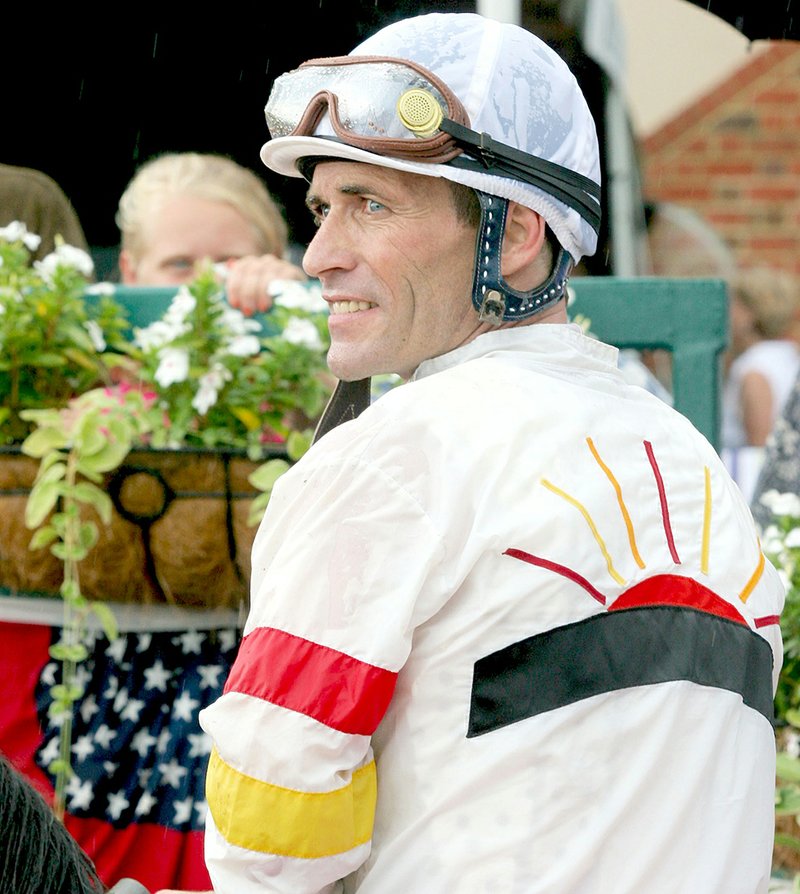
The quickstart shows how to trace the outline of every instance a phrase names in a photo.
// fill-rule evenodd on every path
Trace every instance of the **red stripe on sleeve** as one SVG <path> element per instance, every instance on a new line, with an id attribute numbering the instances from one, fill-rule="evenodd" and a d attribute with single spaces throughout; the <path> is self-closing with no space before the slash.
<path id="1" fill-rule="evenodd" d="M 273 628 L 257 628 L 243 639 L 235 662 L 223 691 L 244 693 L 304 714 L 332 728 L 347 734 L 371 735 L 386 712 L 394 690 L 397 674 L 358 660 L 338 651 Z"/>

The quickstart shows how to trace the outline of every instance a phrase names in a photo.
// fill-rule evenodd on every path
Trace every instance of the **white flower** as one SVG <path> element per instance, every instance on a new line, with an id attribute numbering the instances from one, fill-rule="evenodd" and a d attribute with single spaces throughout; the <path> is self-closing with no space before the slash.
<path id="1" fill-rule="evenodd" d="M 90 320 L 84 323 L 96 351 L 101 352 L 105 350 L 107 345 L 105 340 L 103 331 L 99 324 L 94 320 Z"/>
<path id="2" fill-rule="evenodd" d="M 800 495 L 793 493 L 781 493 L 773 489 L 765 492 L 761 497 L 761 503 L 771 510 L 772 514 L 776 516 L 789 516 L 795 518 L 800 518 Z"/>
<path id="3" fill-rule="evenodd" d="M 215 364 L 207 373 L 200 377 L 198 390 L 192 402 L 192 406 L 203 416 L 217 401 L 219 392 L 225 383 L 232 378 L 231 372 L 219 364 Z"/>
<path id="4" fill-rule="evenodd" d="M 784 541 L 784 546 L 788 549 L 795 549 L 800 547 L 800 528 L 794 527 L 788 532 Z"/>
<path id="5" fill-rule="evenodd" d="M 791 757 L 800 758 L 800 735 L 795 731 L 790 729 L 786 734 L 784 749 Z"/>
<path id="6" fill-rule="evenodd" d="M 262 327 L 261 323 L 257 320 L 245 316 L 242 312 L 226 303 L 220 318 L 220 324 L 233 335 L 241 335 L 250 332 L 257 332 L 261 331 Z"/>
<path id="7" fill-rule="evenodd" d="M 94 264 L 89 254 L 81 249 L 67 244 L 62 244 L 40 261 L 34 262 L 34 267 L 46 281 L 51 281 L 56 270 L 60 267 L 65 266 L 74 268 L 84 276 L 89 277 L 94 273 Z"/>
<path id="8" fill-rule="evenodd" d="M 169 323 L 178 325 L 196 308 L 196 300 L 186 285 L 182 285 L 178 290 L 164 316 L 163 319 Z"/>
<path id="9" fill-rule="evenodd" d="M 187 350 L 180 348 L 165 348 L 159 355 L 160 360 L 159 365 L 155 373 L 155 379 L 162 388 L 166 388 L 173 384 L 185 381 L 188 375 L 189 367 L 189 355 Z"/>
<path id="10" fill-rule="evenodd" d="M 134 329 L 133 342 L 144 351 L 154 350 L 170 343 L 180 336 L 190 331 L 191 325 L 177 319 L 173 320 L 162 319 L 154 322 L 147 327 Z"/>
<path id="11" fill-rule="evenodd" d="M 318 282 L 314 281 L 280 280 L 273 280 L 269 286 L 269 294 L 276 298 L 276 302 L 284 307 L 300 309 L 312 312 L 327 311 L 327 306 L 322 297 L 322 291 Z"/>
<path id="12" fill-rule="evenodd" d="M 99 282 L 101 283 L 90 284 L 85 290 L 86 294 L 102 296 L 103 295 L 111 297 L 115 296 L 116 287 L 114 283 L 106 282 Z"/>
<path id="13" fill-rule="evenodd" d="M 5 227 L 0 228 L 0 238 L 8 242 L 22 241 L 25 246 L 32 252 L 37 250 L 41 242 L 41 236 L 31 233 L 29 233 L 25 224 L 19 221 L 13 221 Z"/>
<path id="14" fill-rule="evenodd" d="M 259 339 L 252 335 L 237 335 L 226 345 L 227 353 L 234 356 L 244 357 L 257 355 L 261 349 Z"/>
<path id="15" fill-rule="evenodd" d="M 316 327 L 311 321 L 298 318 L 292 318 L 285 327 L 282 335 L 284 340 L 292 344 L 301 345 L 313 349 L 321 349 L 323 344 Z"/>
<path id="16" fill-rule="evenodd" d="M 195 396 L 192 401 L 192 406 L 200 415 L 204 415 L 216 402 L 218 398 L 218 390 L 205 380 L 208 378 L 204 375 L 200 380 L 200 386 Z"/>

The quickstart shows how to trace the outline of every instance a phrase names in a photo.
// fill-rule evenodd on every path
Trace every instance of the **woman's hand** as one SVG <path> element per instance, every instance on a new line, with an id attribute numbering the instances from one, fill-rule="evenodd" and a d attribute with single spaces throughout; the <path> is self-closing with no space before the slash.
<path id="1" fill-rule="evenodd" d="M 292 280 L 305 281 L 307 278 L 301 268 L 290 262 L 272 255 L 249 256 L 226 262 L 224 266 L 225 288 L 228 302 L 231 306 L 240 310 L 247 316 L 269 310 L 273 303 L 273 298 L 270 292 L 270 284 L 277 280 Z"/>

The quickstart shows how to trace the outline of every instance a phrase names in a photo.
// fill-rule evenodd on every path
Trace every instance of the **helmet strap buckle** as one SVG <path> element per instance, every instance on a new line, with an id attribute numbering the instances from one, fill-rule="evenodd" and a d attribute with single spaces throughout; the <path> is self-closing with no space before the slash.
<path id="1" fill-rule="evenodd" d="M 556 258 L 552 273 L 545 282 L 533 289 L 525 291 L 516 290 L 506 282 L 501 273 L 502 246 L 509 204 L 509 200 L 475 190 L 481 206 L 481 219 L 477 239 L 475 272 L 473 286 L 472 302 L 482 321 L 497 326 L 504 322 L 512 322 L 526 319 L 554 304 L 565 296 L 568 279 L 574 265 L 572 257 L 562 248 Z"/>

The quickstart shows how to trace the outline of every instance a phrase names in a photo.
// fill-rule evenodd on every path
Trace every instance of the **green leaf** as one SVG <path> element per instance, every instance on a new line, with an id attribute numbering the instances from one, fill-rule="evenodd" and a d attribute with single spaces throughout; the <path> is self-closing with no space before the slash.
<path id="1" fill-rule="evenodd" d="M 72 661 L 77 663 L 83 661 L 89 655 L 86 648 L 82 643 L 68 644 L 60 642 L 52 645 L 49 650 L 51 657 L 58 661 Z"/>
<path id="2" fill-rule="evenodd" d="M 790 848 L 800 852 L 800 838 L 795 837 L 784 833 L 780 833 L 776 832 L 774 839 L 775 844 Z"/>
<path id="3" fill-rule="evenodd" d="M 37 482 L 50 482 L 63 480 L 66 474 L 67 466 L 62 460 L 61 453 L 55 452 L 42 458 L 39 470 L 37 474 Z"/>
<path id="4" fill-rule="evenodd" d="M 292 431 L 287 438 L 287 453 L 292 460 L 296 461 L 302 457 L 307 451 L 311 445 L 313 436 L 313 432 L 304 432 Z"/>
<path id="5" fill-rule="evenodd" d="M 69 545 L 63 542 L 53 544 L 51 550 L 52 554 L 63 561 L 71 561 L 78 562 L 84 559 L 88 553 L 88 550 L 78 544 Z"/>
<path id="6" fill-rule="evenodd" d="M 259 490 L 267 492 L 271 491 L 278 478 L 288 470 L 289 464 L 285 460 L 279 459 L 272 459 L 264 463 L 251 473 L 248 477 L 248 481 Z"/>
<path id="7" fill-rule="evenodd" d="M 56 482 L 44 482 L 40 485 L 35 485 L 30 492 L 25 508 L 25 522 L 27 527 L 32 529 L 40 526 L 54 508 L 60 495 L 60 484 Z"/>
<path id="8" fill-rule="evenodd" d="M 778 778 L 788 782 L 792 782 L 796 783 L 800 782 L 800 759 L 791 756 L 783 751 L 778 751 L 776 758 L 776 773 Z"/>
<path id="9" fill-rule="evenodd" d="M 48 770 L 51 775 L 56 776 L 60 774 L 65 774 L 68 778 L 75 774 L 69 763 L 60 758 L 57 758 L 48 765 Z"/>
<path id="10" fill-rule="evenodd" d="M 78 541 L 80 546 L 84 548 L 87 554 L 97 542 L 99 535 L 97 526 L 93 522 L 89 521 L 80 525 L 78 532 Z"/>
<path id="11" fill-rule="evenodd" d="M 34 550 L 40 549 L 47 546 L 60 536 L 53 526 L 48 525 L 40 528 L 34 533 L 30 540 L 29 549 Z"/>
<path id="12" fill-rule="evenodd" d="M 259 524 L 262 519 L 270 498 L 271 492 L 261 494 L 252 500 L 249 510 L 247 520 L 248 525 L 253 527 Z"/>
<path id="13" fill-rule="evenodd" d="M 65 704 L 73 703 L 84 694 L 85 688 L 75 683 L 68 684 L 70 685 L 61 684 L 57 684 L 51 687 L 50 693 L 53 698 Z"/>
<path id="14" fill-rule="evenodd" d="M 110 525 L 113 517 L 113 502 L 109 495 L 104 491 L 98 489 L 95 494 L 95 498 L 92 502 L 102 521 L 106 525 Z"/>
<path id="15" fill-rule="evenodd" d="M 22 452 L 33 457 L 42 457 L 54 450 L 59 450 L 67 446 L 68 440 L 66 436 L 63 432 L 50 427 L 34 430 L 25 440 L 21 446 Z"/>
<path id="16" fill-rule="evenodd" d="M 118 635 L 118 625 L 115 615 L 109 606 L 102 602 L 91 602 L 91 611 L 97 616 L 109 641 L 113 641 L 117 639 Z"/>
<path id="17" fill-rule="evenodd" d="M 81 594 L 77 580 L 66 578 L 62 584 L 60 590 L 62 597 L 66 600 L 72 603 L 76 602 L 79 598 Z"/>
<path id="18" fill-rule="evenodd" d="M 107 442 L 103 448 L 90 456 L 80 457 L 78 461 L 78 470 L 89 478 L 93 475 L 110 471 L 122 464 L 130 449 L 130 443 L 114 442 Z"/>

